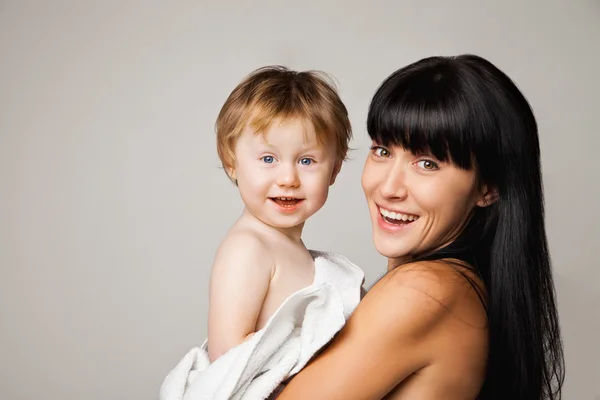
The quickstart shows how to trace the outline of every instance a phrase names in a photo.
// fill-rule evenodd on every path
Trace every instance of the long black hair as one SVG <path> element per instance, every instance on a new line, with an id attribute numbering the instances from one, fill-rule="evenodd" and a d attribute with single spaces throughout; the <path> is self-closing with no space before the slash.
<path id="1" fill-rule="evenodd" d="M 400 146 L 416 154 L 428 152 L 441 161 L 448 161 L 461 168 L 476 171 L 479 182 L 497 190 L 498 199 L 487 207 L 476 207 L 466 227 L 455 241 L 446 247 L 431 253 L 421 255 L 420 259 L 457 258 L 467 263 L 479 276 L 485 287 L 485 294 L 478 292 L 487 311 L 489 331 L 489 349 L 486 378 L 478 399 L 526 400 L 560 399 L 564 373 L 564 361 L 545 226 L 539 143 L 536 120 L 526 99 L 509 77 L 490 62 L 474 54 L 452 57 L 432 57 L 420 60 L 395 72 L 384 81 L 372 99 L 368 115 L 367 130 L 372 139 L 384 146 Z"/>

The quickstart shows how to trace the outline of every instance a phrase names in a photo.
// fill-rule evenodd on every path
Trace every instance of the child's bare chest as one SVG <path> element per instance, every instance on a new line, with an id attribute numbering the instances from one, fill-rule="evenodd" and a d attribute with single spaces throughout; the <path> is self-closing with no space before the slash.
<path id="1" fill-rule="evenodd" d="M 271 280 L 270 286 L 259 315 L 256 330 L 261 329 L 270 317 L 289 296 L 298 291 L 312 284 L 314 280 L 315 269 L 313 257 L 305 249 L 281 248 L 273 254 L 275 261 L 275 272 Z"/>

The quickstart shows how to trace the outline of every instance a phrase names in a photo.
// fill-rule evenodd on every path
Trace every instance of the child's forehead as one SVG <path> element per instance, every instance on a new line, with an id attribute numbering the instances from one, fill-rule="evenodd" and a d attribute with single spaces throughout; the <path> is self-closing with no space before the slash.
<path id="1" fill-rule="evenodd" d="M 273 116 L 251 115 L 248 119 L 247 125 L 258 133 L 266 133 L 271 130 L 286 129 L 294 128 L 301 129 L 310 132 L 314 132 L 314 124 L 309 118 L 301 116 L 285 116 L 287 115 L 279 116 L 277 115 Z"/>
<path id="2" fill-rule="evenodd" d="M 311 146 L 322 145 L 323 140 L 315 129 L 314 124 L 308 118 L 292 117 L 286 118 L 275 118 L 267 123 L 258 124 L 250 122 L 247 128 L 255 135 L 257 139 L 264 143 L 268 144 L 272 142 L 279 142 L 283 140 L 292 140 L 295 142 L 301 141 L 306 146 Z"/>

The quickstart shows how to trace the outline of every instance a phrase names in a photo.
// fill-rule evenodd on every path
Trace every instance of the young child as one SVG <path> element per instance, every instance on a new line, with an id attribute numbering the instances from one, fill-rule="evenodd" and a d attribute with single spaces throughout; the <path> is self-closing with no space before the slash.
<path id="1" fill-rule="evenodd" d="M 322 207 L 327 199 L 329 186 L 333 184 L 345 158 L 351 136 L 351 128 L 346 109 L 335 91 L 320 74 L 313 72 L 295 72 L 275 67 L 267 67 L 254 72 L 235 88 L 223 106 L 216 123 L 218 153 L 227 174 L 236 183 L 245 206 L 243 213 L 228 233 L 218 250 L 211 273 L 208 330 L 208 349 L 211 362 L 243 341 L 248 335 L 262 328 L 273 313 L 289 295 L 313 282 L 315 267 L 313 257 L 302 242 L 301 235 L 305 221 Z"/>
<path id="2" fill-rule="evenodd" d="M 322 207 L 345 159 L 351 134 L 351 127 L 346 108 L 325 74 L 312 71 L 298 72 L 277 66 L 258 69 L 245 78 L 231 93 L 221 110 L 216 123 L 218 153 L 227 175 L 237 186 L 245 207 L 241 215 L 224 239 L 217 252 L 211 272 L 209 303 L 208 338 L 203 347 L 205 360 L 185 368 L 189 387 L 191 372 L 198 370 L 205 375 L 194 378 L 202 382 L 193 395 L 186 393 L 192 399 L 204 396 L 212 398 L 253 398 L 252 391 L 262 398 L 301 367 L 339 330 L 360 299 L 361 287 L 364 277 L 362 271 L 342 256 L 308 250 L 301 239 L 304 222 Z M 265 384 L 251 384 L 258 375 Z M 291 360 L 285 371 L 276 371 L 284 367 L 286 358 Z M 241 365 L 251 365 L 243 370 L 233 371 Z M 271 323 L 269 332 L 262 332 Z M 252 335 L 261 332 L 258 338 Z"/>

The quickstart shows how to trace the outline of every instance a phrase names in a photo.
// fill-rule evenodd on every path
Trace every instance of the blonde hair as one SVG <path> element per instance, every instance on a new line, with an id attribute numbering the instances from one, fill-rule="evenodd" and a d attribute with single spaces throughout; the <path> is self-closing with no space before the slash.
<path id="1" fill-rule="evenodd" d="M 263 133 L 275 119 L 285 120 L 292 118 L 302 119 L 312 124 L 319 142 L 323 144 L 336 146 L 336 157 L 340 161 L 345 159 L 352 133 L 347 110 L 340 98 L 333 83 L 328 75 L 319 71 L 294 71 L 282 66 L 266 66 L 258 69 L 249 74 L 230 94 L 219 113 L 215 126 L 217 137 L 217 149 L 220 160 L 226 170 L 233 168 L 235 161 L 235 147 L 237 140 L 246 126 L 250 126 L 258 133 Z"/>

